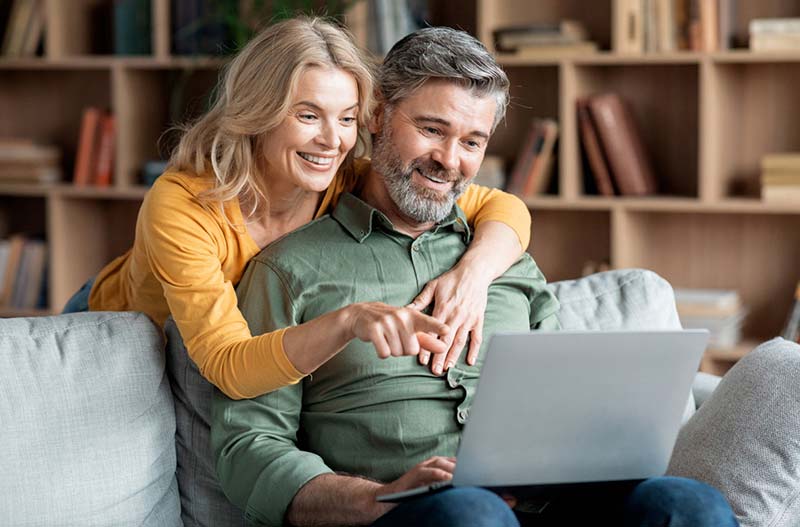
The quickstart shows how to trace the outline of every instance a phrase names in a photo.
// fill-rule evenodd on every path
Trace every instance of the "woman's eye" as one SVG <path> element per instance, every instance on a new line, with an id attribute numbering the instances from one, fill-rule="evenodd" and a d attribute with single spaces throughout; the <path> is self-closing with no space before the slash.
<path id="1" fill-rule="evenodd" d="M 298 115 L 301 120 L 310 121 L 312 121 L 316 119 L 316 116 L 313 114 L 300 114 Z"/>
<path id="2" fill-rule="evenodd" d="M 342 117 L 342 122 L 347 125 L 351 125 L 355 123 L 356 122 L 356 118 L 354 117 L 344 117 L 343 119 Z"/>

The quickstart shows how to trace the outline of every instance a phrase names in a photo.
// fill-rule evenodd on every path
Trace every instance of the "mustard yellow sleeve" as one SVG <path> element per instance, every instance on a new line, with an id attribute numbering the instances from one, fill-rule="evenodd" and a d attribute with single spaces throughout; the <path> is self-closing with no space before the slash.
<path id="1" fill-rule="evenodd" d="M 476 229 L 483 221 L 498 221 L 507 225 L 517 233 L 522 250 L 527 249 L 531 235 L 531 218 L 529 210 L 523 201 L 518 197 L 500 190 L 474 185 L 469 186 L 459 199 L 458 204 L 464 212 L 470 224 Z"/>
<path id="2" fill-rule="evenodd" d="M 245 320 L 237 306 L 237 297 L 231 280 L 224 275 L 221 262 L 228 249 L 220 214 L 216 215 L 200 206 L 188 191 L 176 185 L 156 185 L 144 200 L 139 218 L 140 236 L 145 244 L 150 267 L 161 284 L 170 311 L 182 336 L 189 355 L 194 360 L 203 376 L 222 390 L 228 397 L 237 399 L 254 397 L 299 381 L 304 375 L 291 364 L 283 348 L 283 329 L 253 337 Z"/>

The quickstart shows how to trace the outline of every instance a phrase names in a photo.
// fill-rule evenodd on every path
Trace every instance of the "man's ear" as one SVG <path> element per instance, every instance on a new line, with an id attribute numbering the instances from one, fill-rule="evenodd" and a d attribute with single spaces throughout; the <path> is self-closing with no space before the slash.
<path id="1" fill-rule="evenodd" d="M 381 101 L 377 103 L 367 124 L 368 131 L 373 135 L 378 134 L 384 125 L 383 121 L 385 113 L 385 103 Z"/>

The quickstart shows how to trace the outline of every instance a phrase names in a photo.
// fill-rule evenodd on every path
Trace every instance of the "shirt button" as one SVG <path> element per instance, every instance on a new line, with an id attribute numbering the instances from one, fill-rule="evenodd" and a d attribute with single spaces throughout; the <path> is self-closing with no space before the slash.
<path id="1" fill-rule="evenodd" d="M 448 384 L 450 388 L 455 388 L 459 386 L 458 382 L 457 380 L 453 378 L 449 378 L 448 380 Z"/>
<path id="2" fill-rule="evenodd" d="M 459 410 L 457 415 L 459 422 L 466 422 L 466 421 L 468 417 L 468 410 Z"/>
<path id="3" fill-rule="evenodd" d="M 415 252 L 419 252 L 420 250 L 419 246 L 416 246 L 416 245 L 412 247 L 412 250 Z"/>

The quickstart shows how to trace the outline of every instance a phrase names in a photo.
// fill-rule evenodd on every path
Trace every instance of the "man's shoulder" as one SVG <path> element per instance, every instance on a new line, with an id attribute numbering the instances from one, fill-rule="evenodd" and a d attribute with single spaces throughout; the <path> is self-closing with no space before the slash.
<path id="1" fill-rule="evenodd" d="M 301 258 L 307 265 L 315 261 L 323 261 L 330 253 L 328 244 L 347 235 L 338 222 L 327 214 L 297 229 L 286 234 L 276 240 L 263 249 L 252 261 L 276 267 L 290 266 Z"/>

